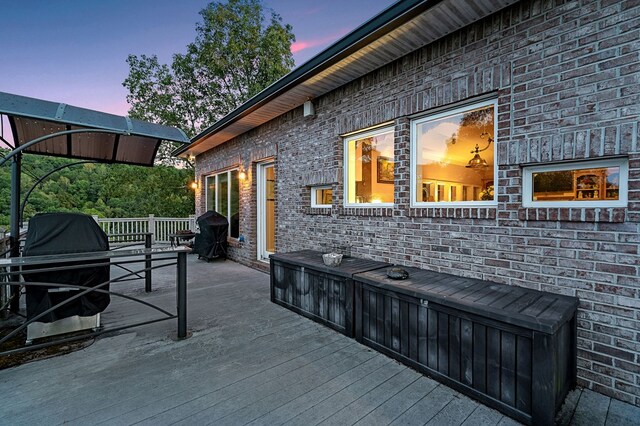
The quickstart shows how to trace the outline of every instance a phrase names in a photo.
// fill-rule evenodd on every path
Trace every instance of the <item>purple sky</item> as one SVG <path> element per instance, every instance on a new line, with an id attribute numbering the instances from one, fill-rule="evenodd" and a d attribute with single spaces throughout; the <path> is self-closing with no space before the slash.
<path id="1" fill-rule="evenodd" d="M 122 84 L 128 73 L 128 67 L 125 61 L 128 54 L 157 54 L 161 62 L 170 63 L 172 53 L 184 52 L 186 45 L 195 39 L 195 24 L 199 19 L 198 13 L 209 1 L 203 0 L 21 0 L 4 3 L 0 10 L 0 25 L 2 29 L 2 64 L 0 68 L 0 91 L 49 100 L 121 115 L 127 114 L 126 91 Z M 333 42 L 395 2 L 395 0 L 263 0 L 266 6 L 272 8 L 283 17 L 283 22 L 291 24 L 297 40 L 293 48 L 296 65 L 300 65 Z"/>

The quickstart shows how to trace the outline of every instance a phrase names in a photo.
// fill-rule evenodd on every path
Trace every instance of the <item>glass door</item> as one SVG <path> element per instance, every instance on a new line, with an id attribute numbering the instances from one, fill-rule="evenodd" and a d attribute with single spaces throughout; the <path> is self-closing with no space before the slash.
<path id="1" fill-rule="evenodd" d="M 274 163 L 266 163 L 258 165 L 258 188 L 257 186 L 258 196 L 257 226 L 258 234 L 258 260 L 268 261 L 269 255 L 275 252 L 275 245 L 276 235 L 275 230 L 276 226 L 275 203 L 275 167 Z"/>

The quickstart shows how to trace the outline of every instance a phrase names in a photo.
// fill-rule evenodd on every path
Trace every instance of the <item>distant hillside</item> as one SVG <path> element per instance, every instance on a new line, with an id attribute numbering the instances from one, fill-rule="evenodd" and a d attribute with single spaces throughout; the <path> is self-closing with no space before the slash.
<path id="1" fill-rule="evenodd" d="M 122 165 L 100 164 L 96 163 L 79 165 L 64 169 L 50 176 L 30 195 L 25 211 L 25 221 L 38 212 L 69 211 L 77 211 L 102 217 L 142 217 L 150 214 L 167 217 L 185 217 L 194 213 L 194 193 L 188 186 L 193 179 L 193 169 L 179 169 L 165 166 L 145 167 Z M 56 167 L 73 162 L 72 160 L 28 154 L 23 157 L 22 192 L 23 196 L 38 178 Z M 5 164 L 0 169 L 0 228 L 9 224 L 10 204 L 10 164 Z M 0 149 L 0 155 L 5 155 L 8 151 Z"/>

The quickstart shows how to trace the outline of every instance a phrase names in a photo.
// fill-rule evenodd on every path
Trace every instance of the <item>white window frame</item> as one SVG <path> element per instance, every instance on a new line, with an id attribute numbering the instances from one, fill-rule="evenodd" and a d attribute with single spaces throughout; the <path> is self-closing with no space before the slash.
<path id="1" fill-rule="evenodd" d="M 466 104 L 456 108 L 448 109 L 442 112 L 422 116 L 411 121 L 410 170 L 410 206 L 413 208 L 429 208 L 482 207 L 497 207 L 498 182 L 497 149 L 497 120 L 498 110 L 497 99 L 490 100 Z M 494 123 L 493 146 L 494 162 L 493 166 L 494 200 L 478 201 L 432 202 L 417 201 L 416 196 L 417 192 L 416 188 L 417 182 L 416 176 L 417 154 L 417 126 L 423 123 L 439 119 L 467 111 L 493 105 L 494 111 Z"/>
<path id="2" fill-rule="evenodd" d="M 239 167 L 233 168 L 218 172 L 205 175 L 204 183 L 205 187 L 205 205 L 206 211 L 211 210 L 218 212 L 218 199 L 217 195 L 219 190 L 218 188 L 219 176 L 223 174 L 227 174 L 228 191 L 227 192 L 227 205 L 228 207 L 226 216 L 229 223 L 228 228 L 228 237 L 236 240 L 240 237 L 233 237 L 230 235 L 231 229 L 231 211 L 230 213 L 231 205 L 231 172 L 235 171 L 239 171 Z M 212 210 L 209 205 L 209 190 L 208 179 L 210 178 L 215 178 L 216 194 L 214 201 L 214 207 Z M 239 194 L 241 189 L 239 185 Z"/>
<path id="3" fill-rule="evenodd" d="M 620 157 L 609 159 L 597 159 L 574 162 L 526 166 L 523 167 L 523 199 L 522 203 L 523 207 L 547 207 L 586 208 L 627 207 L 628 199 L 628 159 Z M 533 173 L 559 171 L 604 168 L 619 167 L 620 172 L 619 181 L 619 200 L 614 200 L 582 201 L 578 200 L 548 201 L 533 201 Z"/>
<path id="4" fill-rule="evenodd" d="M 366 138 L 380 134 L 395 131 L 395 127 L 392 125 L 388 126 L 382 126 L 356 133 L 349 134 L 343 138 L 343 150 L 344 156 L 343 163 L 344 177 L 343 175 L 344 191 L 344 206 L 350 208 L 361 208 L 384 207 L 393 207 L 395 203 L 348 203 L 349 195 L 348 191 L 349 185 L 349 170 L 348 143 L 353 140 Z M 394 200 L 395 198 L 395 175 L 394 177 Z M 395 153 L 395 137 L 394 139 L 394 155 Z M 395 154 L 394 156 L 394 165 L 395 163 Z"/>
<path id="5" fill-rule="evenodd" d="M 318 204 L 316 201 L 316 191 L 323 190 L 333 190 L 332 186 L 330 185 L 323 185 L 321 186 L 313 186 L 309 189 L 311 189 L 311 207 L 314 208 L 331 208 L 333 204 Z"/>

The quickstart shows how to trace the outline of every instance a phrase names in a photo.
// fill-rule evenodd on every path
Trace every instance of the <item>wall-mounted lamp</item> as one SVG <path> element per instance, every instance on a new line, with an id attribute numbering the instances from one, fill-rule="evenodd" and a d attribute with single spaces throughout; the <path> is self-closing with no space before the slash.
<path id="1" fill-rule="evenodd" d="M 246 178 L 247 177 L 245 172 L 244 171 L 240 171 L 238 176 L 240 180 L 245 180 Z"/>
<path id="2" fill-rule="evenodd" d="M 198 189 L 198 183 L 194 181 L 190 183 L 190 188 L 194 190 L 194 191 Z"/>
<path id="3" fill-rule="evenodd" d="M 188 160 L 191 162 L 193 162 L 196 158 L 193 154 L 189 154 L 188 156 Z"/>
<path id="4" fill-rule="evenodd" d="M 303 116 L 305 117 L 314 116 L 315 114 L 315 109 L 313 104 L 312 101 L 308 100 L 303 104 Z"/>

